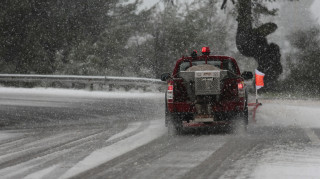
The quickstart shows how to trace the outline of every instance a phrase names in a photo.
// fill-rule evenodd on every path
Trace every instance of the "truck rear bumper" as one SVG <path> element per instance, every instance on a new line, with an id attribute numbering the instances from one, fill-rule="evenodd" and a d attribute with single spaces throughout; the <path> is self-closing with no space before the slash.
<path id="1" fill-rule="evenodd" d="M 191 128 L 195 127 L 193 128 L 206 127 L 212 127 L 221 126 L 230 125 L 231 123 L 231 121 L 216 121 L 208 123 L 196 122 L 191 122 L 193 121 L 187 122 L 188 121 L 183 121 L 182 124 L 182 126 L 187 128 Z"/>
<path id="2" fill-rule="evenodd" d="M 245 105 L 244 98 L 240 98 L 240 100 L 232 101 L 223 101 L 212 106 L 212 111 L 217 112 L 239 111 L 243 110 Z M 168 103 L 168 108 L 169 112 L 174 113 L 195 113 L 196 111 L 195 106 L 191 103 L 180 102 L 177 102 L 173 103 Z"/>

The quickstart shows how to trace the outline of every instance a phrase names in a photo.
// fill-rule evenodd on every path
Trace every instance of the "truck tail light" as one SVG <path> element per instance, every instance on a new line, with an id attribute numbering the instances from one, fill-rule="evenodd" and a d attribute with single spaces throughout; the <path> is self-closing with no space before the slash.
<path id="1" fill-rule="evenodd" d="M 245 83 L 241 82 L 239 83 L 238 84 L 238 90 L 243 90 L 244 88 L 244 84 Z"/>
<path id="2" fill-rule="evenodd" d="M 173 86 L 172 82 L 170 82 L 168 83 L 167 98 L 167 102 L 169 103 L 173 103 Z"/>
<path id="3" fill-rule="evenodd" d="M 240 97 L 244 97 L 245 96 L 244 81 L 238 81 L 238 96 Z"/>

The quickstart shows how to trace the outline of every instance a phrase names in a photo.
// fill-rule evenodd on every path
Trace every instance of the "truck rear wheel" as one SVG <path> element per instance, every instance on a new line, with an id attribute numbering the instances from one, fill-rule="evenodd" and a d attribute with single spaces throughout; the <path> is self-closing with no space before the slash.
<path id="1" fill-rule="evenodd" d="M 246 105 L 246 107 L 242 113 L 243 116 L 242 117 L 246 126 L 248 125 L 248 108 Z"/>
<path id="2" fill-rule="evenodd" d="M 175 126 L 173 123 L 174 122 L 169 122 L 168 125 L 168 134 L 169 136 L 180 135 L 182 131 L 182 128 L 180 127 Z"/>
<path id="3" fill-rule="evenodd" d="M 168 135 L 172 136 L 175 135 L 180 135 L 182 132 L 182 125 L 178 118 L 171 114 L 168 114 L 167 119 Z"/>
<path id="4" fill-rule="evenodd" d="M 232 121 L 231 126 L 232 127 L 230 127 L 233 133 L 245 134 L 247 132 L 248 120 L 248 110 L 247 106 L 244 110 L 235 115 Z"/>

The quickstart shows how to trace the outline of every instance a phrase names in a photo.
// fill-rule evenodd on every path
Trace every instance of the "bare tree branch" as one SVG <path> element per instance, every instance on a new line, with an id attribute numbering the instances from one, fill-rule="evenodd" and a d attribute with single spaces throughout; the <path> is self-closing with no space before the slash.
<path id="1" fill-rule="evenodd" d="M 229 0 L 223 0 L 223 5 L 222 3 L 221 9 L 225 9 L 226 7 L 227 1 Z M 233 4 L 235 4 L 235 0 L 231 0 Z"/>

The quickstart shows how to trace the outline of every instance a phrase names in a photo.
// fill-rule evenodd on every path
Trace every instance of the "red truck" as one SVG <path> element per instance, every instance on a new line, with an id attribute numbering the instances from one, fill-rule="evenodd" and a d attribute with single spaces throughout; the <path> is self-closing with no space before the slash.
<path id="1" fill-rule="evenodd" d="M 244 80 L 253 78 L 252 72 L 245 72 L 241 75 L 239 68 L 235 59 L 228 56 L 211 56 L 209 47 L 203 47 L 201 56 L 197 55 L 196 51 L 192 52 L 191 57 L 182 57 L 177 61 L 172 74 L 168 73 L 161 74 L 161 80 L 168 82 L 168 88 L 166 92 L 166 108 L 165 123 L 169 130 L 169 133 L 180 133 L 184 128 L 197 127 L 213 127 L 221 125 L 231 127 L 236 123 L 240 123 L 246 131 L 248 121 L 248 108 L 247 104 L 248 98 Z"/>

